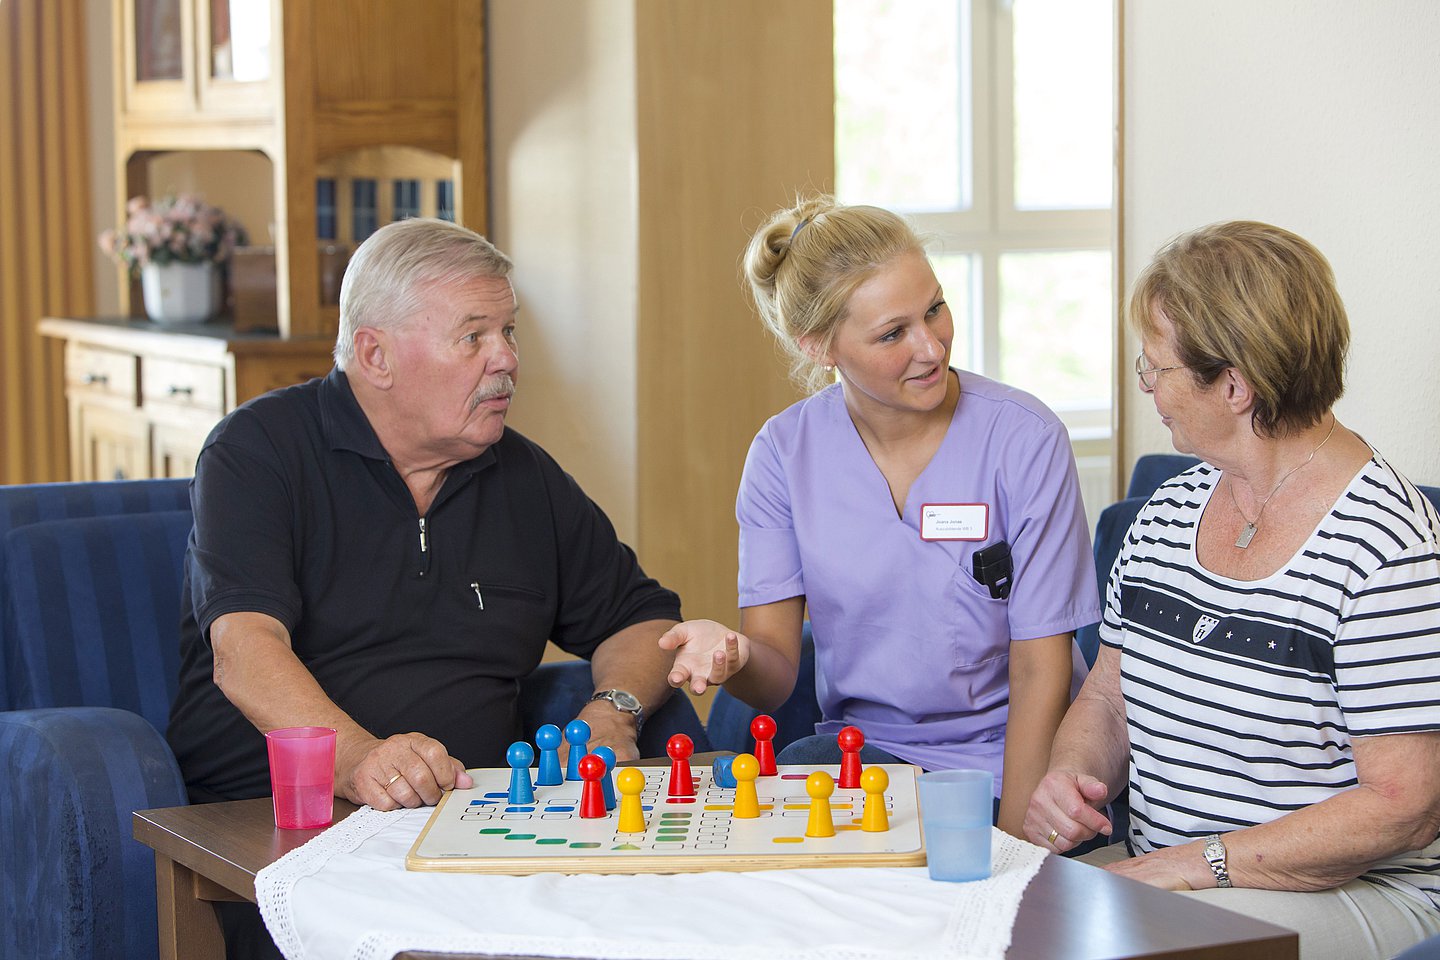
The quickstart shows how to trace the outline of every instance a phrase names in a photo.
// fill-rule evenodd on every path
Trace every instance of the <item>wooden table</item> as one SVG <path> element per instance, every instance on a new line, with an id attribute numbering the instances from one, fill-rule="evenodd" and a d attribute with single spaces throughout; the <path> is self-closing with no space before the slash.
<path id="1" fill-rule="evenodd" d="M 1298 956 L 1298 936 L 1290 931 L 1119 877 L 1076 861 L 1048 856 L 1022 899 L 1007 960 L 1295 960 Z M 224 952 L 217 919 L 208 900 L 255 900 L 255 873 L 315 836 L 319 830 L 280 830 L 274 827 L 271 801 L 267 798 L 136 812 L 133 819 L 135 838 L 155 849 L 161 960 L 224 958 Z M 454 960 L 456 955 L 405 951 L 399 960 L 445 957 Z M 342 799 L 334 804 L 337 823 L 357 808 Z"/>

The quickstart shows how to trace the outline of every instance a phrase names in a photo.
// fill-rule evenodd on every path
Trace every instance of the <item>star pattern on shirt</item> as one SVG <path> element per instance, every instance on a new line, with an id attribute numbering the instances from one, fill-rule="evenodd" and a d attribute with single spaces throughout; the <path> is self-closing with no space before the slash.
<path id="1" fill-rule="evenodd" d="M 1272 650 L 1276 649 L 1277 645 L 1275 641 L 1272 640 L 1268 642 L 1268 648 Z"/>

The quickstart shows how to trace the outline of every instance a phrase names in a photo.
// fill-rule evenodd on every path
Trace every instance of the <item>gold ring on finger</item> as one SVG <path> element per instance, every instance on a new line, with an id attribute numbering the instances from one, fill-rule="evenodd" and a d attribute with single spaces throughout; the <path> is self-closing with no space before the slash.
<path id="1" fill-rule="evenodd" d="M 387 789 L 402 777 L 402 773 L 398 772 L 388 780 L 385 784 L 385 788 Z"/>
<path id="2" fill-rule="evenodd" d="M 1052 846 L 1055 845 L 1058 838 L 1058 831 L 1052 829 L 1049 834 L 1047 840 Z"/>

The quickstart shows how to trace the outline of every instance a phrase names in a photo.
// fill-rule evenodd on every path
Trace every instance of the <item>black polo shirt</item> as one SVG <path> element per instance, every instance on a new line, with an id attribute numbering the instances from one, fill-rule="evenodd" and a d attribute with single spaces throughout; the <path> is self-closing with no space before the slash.
<path id="1" fill-rule="evenodd" d="M 478 458 L 453 467 L 424 518 L 353 396 L 345 374 L 333 370 L 328 377 L 266 394 L 238 408 L 217 426 L 201 451 L 191 492 L 196 524 L 187 550 L 181 633 L 182 674 L 167 733 L 194 801 L 258 797 L 270 794 L 264 738 L 215 686 L 208 630 L 217 617 L 234 612 L 261 612 L 277 618 L 289 630 L 295 652 L 333 701 L 378 738 L 418 730 L 441 741 L 466 766 L 500 766 L 508 744 L 523 737 L 517 714 L 518 682 L 538 665 L 547 639 L 584 658 L 616 631 L 640 621 L 680 618 L 678 597 L 646 576 L 603 512 L 541 448 L 510 429 Z"/>

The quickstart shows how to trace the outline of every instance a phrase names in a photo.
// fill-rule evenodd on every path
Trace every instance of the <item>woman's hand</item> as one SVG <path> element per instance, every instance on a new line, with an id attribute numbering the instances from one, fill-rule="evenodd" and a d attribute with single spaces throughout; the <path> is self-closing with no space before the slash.
<path id="1" fill-rule="evenodd" d="M 1173 891 L 1183 891 L 1216 886 L 1214 876 L 1197 845 L 1192 843 L 1160 850 L 1108 864 L 1104 868 L 1112 873 L 1162 889 Z"/>
<path id="2" fill-rule="evenodd" d="M 1113 830 L 1110 822 L 1097 808 L 1105 803 L 1108 793 L 1106 785 L 1094 777 L 1066 770 L 1052 770 L 1043 778 L 1032 796 L 1024 821 L 1024 834 L 1031 842 L 1061 852 L 1070 850 L 1098 834 L 1109 836 Z"/>
<path id="3" fill-rule="evenodd" d="M 667 680 L 673 688 L 688 687 L 694 694 L 701 694 L 710 684 L 722 684 L 745 666 L 749 662 L 750 640 L 744 635 L 712 620 L 693 620 L 677 624 L 657 641 L 662 649 L 675 651 L 675 661 Z"/>

